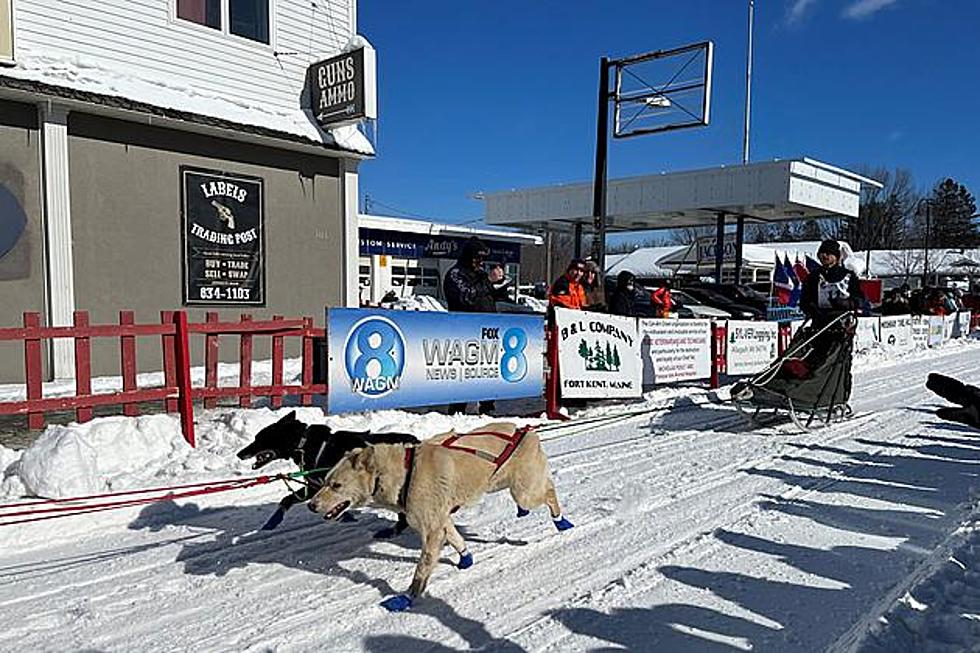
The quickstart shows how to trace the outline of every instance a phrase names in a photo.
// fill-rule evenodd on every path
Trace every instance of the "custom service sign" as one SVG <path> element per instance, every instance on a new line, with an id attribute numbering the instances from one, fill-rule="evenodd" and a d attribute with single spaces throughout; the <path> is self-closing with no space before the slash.
<path id="1" fill-rule="evenodd" d="M 742 321 L 728 321 L 727 326 L 728 331 L 727 354 L 727 373 L 731 376 L 753 374 L 761 371 L 777 358 L 778 342 L 778 324 L 770 322 Z"/>
<path id="2" fill-rule="evenodd" d="M 395 311 L 330 308 L 326 317 L 329 353 L 328 407 L 332 413 L 454 403 L 494 399 L 510 399 L 541 396 L 543 390 L 544 318 L 528 315 Z"/>
<path id="3" fill-rule="evenodd" d="M 226 305 L 264 305 L 264 204 L 263 181 L 259 178 L 181 167 L 183 239 L 183 300 L 185 304 Z"/>
<path id="4" fill-rule="evenodd" d="M 361 120 L 377 118 L 376 84 L 376 55 L 373 48 L 365 46 L 313 64 L 308 70 L 308 85 L 311 95 L 311 109 L 319 125 L 326 128 L 355 123 Z"/>
<path id="5" fill-rule="evenodd" d="M 642 369 L 637 319 L 556 308 L 556 323 L 558 331 L 559 359 L 559 375 L 562 398 L 620 398 L 637 397 L 642 394 Z"/>

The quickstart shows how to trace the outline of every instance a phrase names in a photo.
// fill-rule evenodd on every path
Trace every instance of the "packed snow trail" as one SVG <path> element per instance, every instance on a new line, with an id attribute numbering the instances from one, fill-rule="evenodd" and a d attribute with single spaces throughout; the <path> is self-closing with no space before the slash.
<path id="1" fill-rule="evenodd" d="M 0 545 L 0 650 L 205 650 L 209 651 L 312 650 L 586 650 L 613 646 L 636 650 L 817 650 L 854 645 L 906 591 L 970 512 L 975 490 L 980 490 L 980 433 L 939 421 L 927 410 L 938 403 L 923 387 L 928 372 L 941 371 L 970 383 L 980 383 L 980 346 L 964 343 L 886 364 L 866 361 L 856 376 L 853 406 L 869 415 L 803 435 L 786 426 L 757 429 L 730 408 L 680 398 L 675 411 L 631 418 L 545 443 L 563 506 L 577 528 L 558 535 L 543 510 L 516 520 L 512 500 L 502 492 L 458 513 L 457 520 L 475 558 L 475 566 L 460 572 L 448 546 L 426 594 L 407 614 L 388 614 L 378 601 L 407 588 L 418 554 L 419 539 L 411 532 L 390 543 L 374 541 L 370 535 L 394 516 L 362 511 L 356 524 L 326 523 L 302 508 L 293 509 L 276 532 L 256 532 L 282 495 L 278 486 L 176 504 L 160 504 L 80 525 L 80 516 Z M 950 629 L 950 651 L 965 648 L 978 632 Z"/>

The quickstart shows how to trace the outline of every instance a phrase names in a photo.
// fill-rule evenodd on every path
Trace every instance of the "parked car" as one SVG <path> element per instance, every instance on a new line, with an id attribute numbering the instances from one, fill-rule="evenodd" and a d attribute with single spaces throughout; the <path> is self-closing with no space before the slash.
<path id="1" fill-rule="evenodd" d="M 671 297 L 673 305 L 672 311 L 682 318 L 717 319 L 729 319 L 734 316 L 729 312 L 703 303 L 691 295 L 681 290 L 671 290 Z"/>
<path id="2" fill-rule="evenodd" d="M 753 307 L 764 313 L 768 305 L 768 301 L 770 288 L 769 284 L 765 284 L 765 289 L 761 291 L 743 284 L 697 283 L 691 287 L 704 288 L 713 292 L 721 295 L 736 303 Z"/>
<path id="3" fill-rule="evenodd" d="M 745 303 L 736 301 L 713 290 L 702 286 L 700 287 L 685 287 L 683 291 L 705 304 L 729 312 L 733 317 L 750 320 L 757 319 L 766 319 L 765 309 Z"/>

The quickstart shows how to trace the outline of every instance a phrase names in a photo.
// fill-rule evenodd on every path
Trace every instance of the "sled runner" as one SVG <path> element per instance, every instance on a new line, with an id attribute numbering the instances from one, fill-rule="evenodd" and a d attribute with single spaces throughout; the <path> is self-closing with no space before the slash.
<path id="1" fill-rule="evenodd" d="M 853 313 L 848 312 L 839 316 L 818 330 L 810 321 L 801 326 L 784 353 L 767 368 L 749 380 L 736 383 L 732 390 L 732 400 L 738 410 L 760 424 L 771 424 L 786 414 L 797 427 L 804 431 L 816 426 L 822 426 L 849 418 L 854 414 L 848 403 L 852 385 L 851 368 L 852 348 L 856 319 Z"/>

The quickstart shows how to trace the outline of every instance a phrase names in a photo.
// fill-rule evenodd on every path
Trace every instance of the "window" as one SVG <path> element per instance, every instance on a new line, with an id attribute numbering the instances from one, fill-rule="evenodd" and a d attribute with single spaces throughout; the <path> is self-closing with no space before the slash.
<path id="1" fill-rule="evenodd" d="M 270 44 L 270 0 L 176 0 L 176 18 L 187 21 L 260 43 Z"/>
<path id="2" fill-rule="evenodd" d="M 221 23 L 221 0 L 177 0 L 177 17 L 197 24 L 220 30 L 222 26 Z"/>
<path id="3" fill-rule="evenodd" d="M 230 33 L 255 41 L 267 44 L 269 43 L 269 0 L 229 0 L 229 29 Z"/>

